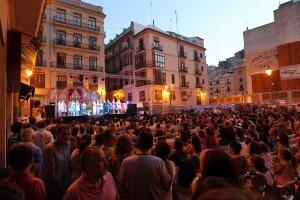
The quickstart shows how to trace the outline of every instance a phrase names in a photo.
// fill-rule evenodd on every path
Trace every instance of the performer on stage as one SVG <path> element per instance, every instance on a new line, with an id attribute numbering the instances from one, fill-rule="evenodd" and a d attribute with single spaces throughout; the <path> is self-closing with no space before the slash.
<path id="1" fill-rule="evenodd" d="M 106 101 L 104 99 L 103 104 L 104 110 L 104 114 L 107 114 L 108 112 L 108 105 Z"/>
<path id="2" fill-rule="evenodd" d="M 100 100 L 100 104 L 99 107 L 101 116 L 104 112 L 104 111 L 103 108 L 104 110 L 103 106 L 103 102 L 104 101 Z"/>
<path id="3" fill-rule="evenodd" d="M 76 100 L 75 107 L 75 113 L 76 111 L 75 115 L 78 116 L 79 116 L 80 110 L 80 103 L 77 101 Z"/>
<path id="4" fill-rule="evenodd" d="M 72 112 L 71 116 L 75 116 L 76 114 L 76 104 L 73 99 L 71 102 L 71 114 Z"/>
<path id="5" fill-rule="evenodd" d="M 96 115 L 100 115 L 100 102 L 98 99 L 96 102 Z"/>
<path id="6" fill-rule="evenodd" d="M 67 106 L 65 102 L 64 101 L 63 99 L 61 103 L 62 111 L 62 116 L 66 116 L 67 110 Z"/>
<path id="7" fill-rule="evenodd" d="M 121 101 L 119 100 L 117 100 L 116 105 L 117 113 L 120 114 L 121 110 Z"/>
<path id="8" fill-rule="evenodd" d="M 111 103 L 108 99 L 107 102 L 107 113 L 111 113 Z"/>
<path id="9" fill-rule="evenodd" d="M 114 99 L 113 98 L 111 105 L 112 113 L 115 114 L 116 108 L 116 103 Z"/>
<path id="10" fill-rule="evenodd" d="M 92 108 L 92 115 L 96 115 L 96 102 L 94 100 L 92 103 L 93 107 Z"/>
<path id="11" fill-rule="evenodd" d="M 57 105 L 57 108 L 58 116 L 62 116 L 62 105 L 60 100 Z"/>
<path id="12" fill-rule="evenodd" d="M 69 101 L 68 104 L 68 116 L 72 116 L 72 112 L 71 105 L 72 107 L 71 102 L 71 101 Z"/>
<path id="13" fill-rule="evenodd" d="M 87 113 L 86 106 L 87 106 L 85 102 L 83 102 L 81 106 L 82 108 L 82 115 L 86 115 Z"/>

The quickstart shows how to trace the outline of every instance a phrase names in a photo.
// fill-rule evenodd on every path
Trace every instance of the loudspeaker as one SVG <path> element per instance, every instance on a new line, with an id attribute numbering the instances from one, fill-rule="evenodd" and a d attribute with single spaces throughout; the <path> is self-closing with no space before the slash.
<path id="1" fill-rule="evenodd" d="M 46 114 L 46 118 L 54 118 L 55 116 L 55 106 L 53 105 L 47 105 L 43 106 L 45 107 Z"/>
<path id="2" fill-rule="evenodd" d="M 126 113 L 133 114 L 137 114 L 137 104 L 127 104 L 127 108 Z"/>

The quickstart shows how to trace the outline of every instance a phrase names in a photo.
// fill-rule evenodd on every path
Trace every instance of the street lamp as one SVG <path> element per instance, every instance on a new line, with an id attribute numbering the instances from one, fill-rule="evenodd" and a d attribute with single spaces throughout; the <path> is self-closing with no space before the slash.
<path id="1" fill-rule="evenodd" d="M 168 95 L 169 93 L 169 104 L 171 110 L 172 93 L 172 91 L 173 85 L 170 86 L 166 85 L 165 86 L 165 90 L 166 88 Z"/>
<path id="2" fill-rule="evenodd" d="M 272 75 L 272 71 L 269 67 L 267 70 L 266 68 L 266 73 L 269 77 L 271 81 L 271 97 L 270 98 L 272 103 L 273 99 L 273 86 Z"/>

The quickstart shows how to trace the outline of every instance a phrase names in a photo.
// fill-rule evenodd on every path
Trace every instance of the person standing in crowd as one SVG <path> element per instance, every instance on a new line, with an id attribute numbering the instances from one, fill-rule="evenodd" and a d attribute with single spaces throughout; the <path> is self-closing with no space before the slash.
<path id="1" fill-rule="evenodd" d="M 46 125 L 45 120 L 41 120 L 37 123 L 38 129 L 38 130 L 34 132 L 34 141 L 35 145 L 37 145 L 43 151 L 46 146 L 46 145 L 54 141 L 54 139 L 52 133 L 46 130 Z"/>
<path id="2" fill-rule="evenodd" d="M 8 153 L 8 162 L 11 166 L 14 171 L 12 173 L 9 177 L 5 182 L 17 184 L 25 194 L 25 200 L 47 200 L 46 196 L 44 184 L 42 180 L 38 178 L 33 177 L 30 170 L 33 165 L 34 161 L 34 154 L 30 147 L 26 144 L 15 144 Z M 2 200 L 3 196 L 0 197 Z"/>
<path id="3" fill-rule="evenodd" d="M 92 139 L 91 135 L 87 133 L 86 133 L 82 135 L 80 141 L 79 148 L 74 150 L 71 155 L 70 160 L 72 166 L 72 170 L 71 181 L 73 182 L 79 178 L 83 171 L 83 169 L 80 160 L 80 156 L 83 151 L 91 145 Z"/>
<path id="4" fill-rule="evenodd" d="M 175 153 L 174 151 L 170 156 L 170 160 L 173 161 L 176 167 L 179 167 L 181 160 L 182 160 L 187 157 L 187 155 L 185 151 L 183 151 L 183 143 L 181 139 L 180 138 L 176 138 L 174 142 Z"/>
<path id="5" fill-rule="evenodd" d="M 59 127 L 57 134 L 56 140 L 51 143 L 47 145 L 43 152 L 43 171 L 42 169 L 44 183 L 46 188 L 47 198 L 49 200 L 56 200 L 61 199 L 64 193 L 70 184 L 70 174 L 69 170 L 70 154 L 70 141 L 72 130 L 71 125 L 64 124 Z"/>
<path id="6" fill-rule="evenodd" d="M 173 176 L 173 172 L 168 162 L 164 163 L 162 159 L 151 155 L 151 149 L 153 145 L 153 136 L 151 132 L 141 132 L 137 142 L 138 148 L 137 152 L 133 155 L 123 160 L 118 177 L 117 178 L 118 187 L 121 199 L 125 199 L 128 198 L 132 200 L 138 200 L 143 199 L 145 200 L 162 199 L 162 190 L 169 191 L 172 184 Z"/>
<path id="7" fill-rule="evenodd" d="M 114 145 L 116 138 L 116 133 L 109 129 L 108 129 L 104 131 L 103 136 L 103 145 L 102 150 L 104 151 L 106 159 L 107 159 L 108 162 L 109 160 L 113 154 L 114 149 Z"/>
<path id="8" fill-rule="evenodd" d="M 34 105 L 33 109 L 32 110 L 32 118 L 33 116 L 36 120 L 37 123 L 38 121 L 43 119 L 45 117 L 46 113 L 44 106 L 42 106 L 40 101 L 38 100 L 37 100 Z"/>
<path id="9" fill-rule="evenodd" d="M 132 142 L 128 135 L 124 134 L 123 134 L 118 137 L 117 138 L 114 147 L 114 151 L 113 155 L 109 161 L 108 171 L 112 174 L 115 180 L 116 180 L 122 163 L 124 159 L 132 155 L 134 147 Z"/>
<path id="10" fill-rule="evenodd" d="M 20 134 L 22 130 L 22 126 L 23 126 L 21 122 L 15 122 L 10 126 L 12 134 L 10 137 L 9 137 L 7 145 L 8 150 L 9 150 L 11 146 L 17 142 L 21 142 L 21 139 Z"/>
<path id="11" fill-rule="evenodd" d="M 82 153 L 80 157 L 82 166 L 84 171 L 82 175 L 70 186 L 64 195 L 63 200 L 80 200 L 95 199 L 114 200 L 118 200 L 118 195 L 116 187 L 112 175 L 106 171 L 108 163 L 106 161 L 104 152 L 98 146 L 92 146 L 94 147 L 89 147 L 85 149 Z"/>
<path id="12" fill-rule="evenodd" d="M 34 154 L 34 163 L 31 171 L 35 176 L 36 177 L 41 178 L 42 165 L 43 161 L 43 157 L 41 149 L 36 145 L 33 143 L 34 139 L 34 132 L 32 128 L 27 128 L 22 131 L 21 136 L 22 141 L 30 147 Z"/>
<path id="13" fill-rule="evenodd" d="M 63 121 L 64 120 L 60 117 L 58 117 L 56 121 L 56 125 L 52 127 L 51 127 L 50 131 L 52 134 L 54 139 L 56 139 L 56 136 L 59 128 Z"/>

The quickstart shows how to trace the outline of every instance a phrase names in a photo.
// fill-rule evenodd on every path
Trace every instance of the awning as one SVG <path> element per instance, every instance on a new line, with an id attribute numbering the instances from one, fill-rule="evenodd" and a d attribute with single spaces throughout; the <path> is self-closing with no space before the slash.
<path id="1" fill-rule="evenodd" d="M 35 66 L 37 53 L 33 48 L 31 45 L 24 45 L 23 43 L 21 50 L 21 65 L 24 66 Z"/>
<path id="2" fill-rule="evenodd" d="M 21 99 L 28 100 L 30 97 L 30 93 L 32 98 L 33 97 L 35 92 L 35 88 L 29 85 L 22 83 L 21 82 L 20 91 L 18 97 Z"/>

